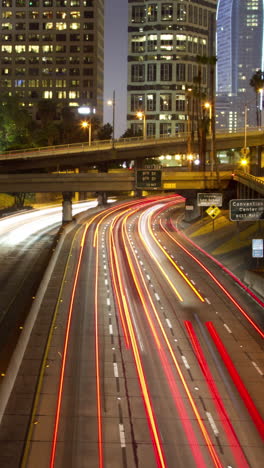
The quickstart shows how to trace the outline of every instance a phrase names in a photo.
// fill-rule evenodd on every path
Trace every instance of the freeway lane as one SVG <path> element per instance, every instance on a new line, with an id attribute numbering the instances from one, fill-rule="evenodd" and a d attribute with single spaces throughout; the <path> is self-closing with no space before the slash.
<path id="1" fill-rule="evenodd" d="M 178 238 L 178 233 L 166 232 L 172 202 L 174 213 L 180 212 L 182 200 L 178 197 L 163 199 L 159 197 L 113 207 L 89 219 L 78 231 L 70 251 L 43 364 L 22 465 L 28 467 L 112 467 L 123 468 L 185 467 L 260 467 L 263 459 L 262 393 L 263 389 L 263 350 L 260 336 L 237 307 L 211 277 L 172 240 Z M 261 307 L 225 278 L 232 295 L 234 288 L 236 300 L 250 313 L 250 307 L 261 314 Z M 207 260 L 211 271 L 222 281 L 222 272 Z"/>
<path id="2" fill-rule="evenodd" d="M 62 213 L 61 205 L 38 210 L 32 210 L 0 219 L 0 262 L 1 266 L 0 273 L 0 371 L 5 372 L 9 356 L 16 340 L 20 333 L 32 301 L 45 270 L 56 235 L 61 225 Z M 91 201 L 73 204 L 73 215 L 98 205 L 96 201 Z"/>

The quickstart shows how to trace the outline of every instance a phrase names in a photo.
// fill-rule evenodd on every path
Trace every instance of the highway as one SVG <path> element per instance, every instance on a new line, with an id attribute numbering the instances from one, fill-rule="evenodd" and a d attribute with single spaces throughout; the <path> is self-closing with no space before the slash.
<path id="1" fill-rule="evenodd" d="M 157 197 L 119 204 L 91 216 L 80 225 L 74 236 L 61 280 L 57 275 L 51 283 L 59 282 L 60 290 L 48 330 L 49 334 L 37 380 L 34 364 L 44 325 L 46 318 L 51 312 L 47 305 L 43 305 L 20 376 L 23 392 L 17 388 L 16 398 L 26 398 L 26 391 L 36 382 L 32 411 L 23 444 L 18 440 L 8 444 L 9 452 L 23 453 L 17 465 L 1 450 L 0 467 L 26 467 L 153 468 L 198 467 L 261 468 L 264 454 L 263 443 L 263 332 L 260 326 L 264 303 L 248 293 L 223 270 L 188 241 L 178 228 L 183 204 L 182 197 L 172 196 L 164 198 Z M 0 441 L 4 442 L 4 436 L 0 429 Z M 8 416 L 3 427 L 8 427 Z"/>
<path id="2" fill-rule="evenodd" d="M 58 206 L 48 208 L 24 211 L 19 214 L 8 216 L 0 219 L 0 305 L 0 371 L 4 373 L 10 353 L 19 335 L 29 308 L 36 293 L 40 281 L 45 270 L 56 235 L 61 225 L 62 215 L 62 208 Z M 97 201 L 92 201 L 73 204 L 73 215 L 97 205 Z"/>

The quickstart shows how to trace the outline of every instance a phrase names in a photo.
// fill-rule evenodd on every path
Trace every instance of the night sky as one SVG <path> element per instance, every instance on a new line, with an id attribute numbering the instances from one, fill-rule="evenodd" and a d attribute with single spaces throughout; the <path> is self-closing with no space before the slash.
<path id="1" fill-rule="evenodd" d="M 105 0 L 105 47 L 104 45 L 105 59 L 104 88 L 104 123 L 108 122 L 112 124 L 112 108 L 106 104 L 107 100 L 112 99 L 113 91 L 115 89 L 116 101 L 115 111 L 116 116 L 115 121 L 115 137 L 119 137 L 126 129 L 126 98 L 127 76 L 127 51 L 128 37 L 127 33 L 128 23 L 128 4 L 127 0 Z"/>

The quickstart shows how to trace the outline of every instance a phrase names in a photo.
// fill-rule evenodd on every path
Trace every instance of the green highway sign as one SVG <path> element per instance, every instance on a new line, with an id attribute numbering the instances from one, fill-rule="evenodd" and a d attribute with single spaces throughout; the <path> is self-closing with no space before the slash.
<path id="1" fill-rule="evenodd" d="M 137 169 L 136 174 L 136 188 L 141 189 L 154 189 L 161 188 L 162 184 L 162 171 L 159 169 Z"/>
<path id="2" fill-rule="evenodd" d="M 229 217 L 231 221 L 254 221 L 264 219 L 264 199 L 242 199 L 230 200 L 229 205 Z"/>

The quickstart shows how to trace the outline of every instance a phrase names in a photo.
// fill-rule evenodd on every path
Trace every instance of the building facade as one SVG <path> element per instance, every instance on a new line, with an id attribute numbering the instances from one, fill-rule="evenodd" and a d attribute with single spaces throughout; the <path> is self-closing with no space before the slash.
<path id="1" fill-rule="evenodd" d="M 264 4 L 263 0 L 219 0 L 217 11 L 217 116 L 216 124 L 218 128 L 227 128 L 231 131 L 244 127 L 245 111 L 245 105 L 247 108 L 247 123 L 252 126 L 256 125 L 256 98 L 255 93 L 249 83 L 254 73 L 259 69 L 263 70 L 264 66 L 264 44 L 263 15 Z M 262 106 L 262 93 L 260 93 L 258 101 L 261 109 Z"/>
<path id="2" fill-rule="evenodd" d="M 1 50 L 0 59 L 0 91 L 6 91 L 9 95 L 18 96 L 20 102 L 34 112 L 38 101 L 44 99 L 50 99 L 64 107 L 69 107 L 77 110 L 81 106 L 88 105 L 96 109 L 97 116 L 102 120 L 103 108 L 104 17 L 104 0 L 0 0 L 0 46 Z"/>
<path id="3" fill-rule="evenodd" d="M 163 1 L 159 0 L 143 1 L 128 0 L 129 8 L 128 37 L 129 42 L 128 61 L 128 80 L 127 125 L 136 134 L 143 131 L 144 124 L 147 136 L 157 136 L 178 134 L 187 130 L 187 89 L 193 86 L 195 78 L 198 74 L 197 55 L 209 57 L 215 55 L 215 21 L 217 0 L 194 0 L 187 1 L 171 0 Z M 208 94 L 208 65 L 200 65 L 201 79 L 201 86 L 205 93 Z M 144 112 L 145 122 L 139 120 L 136 115 L 138 111 Z"/>

